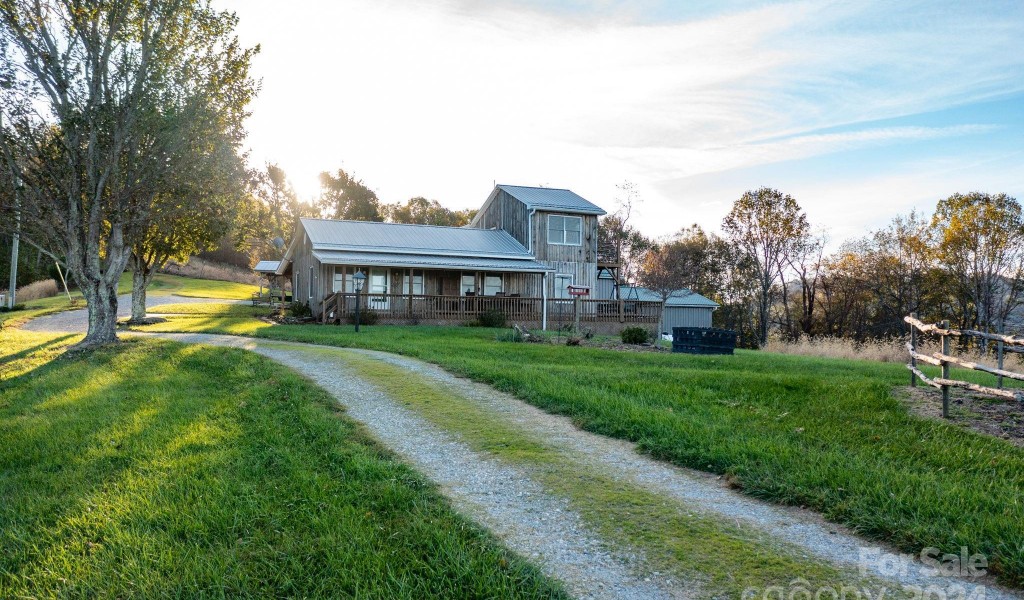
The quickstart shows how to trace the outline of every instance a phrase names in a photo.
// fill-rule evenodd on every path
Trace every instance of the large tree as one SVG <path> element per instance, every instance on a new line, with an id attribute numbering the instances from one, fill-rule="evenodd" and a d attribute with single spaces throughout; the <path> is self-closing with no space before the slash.
<path id="1" fill-rule="evenodd" d="M 130 264 L 133 275 L 131 320 L 136 323 L 144 321 L 146 313 L 146 291 L 155 273 L 171 259 L 183 261 L 200 252 L 211 249 L 228 234 L 237 220 L 245 197 L 246 174 L 243 162 L 236 151 L 236 145 L 230 137 L 212 131 L 202 145 L 188 150 L 207 159 L 198 163 L 193 171 L 178 170 L 170 177 L 165 189 L 154 198 L 150 213 L 150 223 L 147 229 L 134 237 Z"/>
<path id="2" fill-rule="evenodd" d="M 154 198 L 166 190 L 168 174 L 180 169 L 191 171 L 196 155 L 183 151 L 211 131 L 211 120 L 235 124 L 239 137 L 246 106 L 256 87 L 247 72 L 253 50 L 242 49 L 233 35 L 235 15 L 214 10 L 205 0 L 96 0 L 87 4 L 73 0 L 1 0 L 0 11 L 0 69 L 6 69 L 0 89 L 0 139 L 9 176 L 20 183 L 18 198 L 24 237 L 65 259 L 69 270 L 88 303 L 89 321 L 85 347 L 116 340 L 117 285 L 130 258 L 132 243 L 150 229 Z M 15 207 L 6 205 L 1 223 L 8 223 Z"/>
<path id="3" fill-rule="evenodd" d="M 667 302 L 671 298 L 683 295 L 698 287 L 708 262 L 708 247 L 706 238 L 698 235 L 683 235 L 659 244 L 647 252 L 639 273 L 639 283 L 659 296 L 661 307 L 658 333 L 664 332 L 664 315 Z"/>
<path id="4" fill-rule="evenodd" d="M 459 227 L 466 225 L 472 220 L 477 211 L 473 209 L 454 210 L 444 207 L 436 200 L 429 200 L 423 197 L 413 197 L 404 204 L 399 203 L 384 205 L 382 210 L 388 221 L 396 223 L 418 224 Z"/>
<path id="5" fill-rule="evenodd" d="M 366 186 L 363 181 L 355 178 L 339 167 L 335 174 L 323 171 L 320 175 L 321 193 L 320 202 L 321 212 L 329 218 L 336 219 L 371 221 L 384 221 L 380 202 L 375 192 Z"/>
<path id="6" fill-rule="evenodd" d="M 938 202 L 932 222 L 939 261 L 952 277 L 973 308 L 973 313 L 963 324 L 1003 331 L 1008 315 L 1023 302 L 1024 290 L 1024 219 L 1021 206 L 1015 199 L 1004 194 L 973 193 L 955 194 Z"/>
<path id="7" fill-rule="evenodd" d="M 748 257 L 758 283 L 758 342 L 762 346 L 768 341 L 769 317 L 776 291 L 776 287 L 789 260 L 808 234 L 809 226 L 805 215 L 800 207 L 792 197 L 777 190 L 765 187 L 756 190 L 747 191 L 735 203 L 723 222 L 723 229 L 742 254 Z"/>

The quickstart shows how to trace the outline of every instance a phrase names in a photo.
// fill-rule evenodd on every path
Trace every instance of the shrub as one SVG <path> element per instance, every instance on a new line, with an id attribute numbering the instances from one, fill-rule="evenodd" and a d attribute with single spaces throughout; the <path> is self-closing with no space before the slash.
<path id="1" fill-rule="evenodd" d="M 648 331 L 642 327 L 634 326 L 623 328 L 620 335 L 622 342 L 628 344 L 643 344 L 648 342 L 650 336 Z"/>
<path id="2" fill-rule="evenodd" d="M 298 318 L 312 317 L 311 308 L 306 304 L 299 302 L 293 302 L 289 304 L 288 309 L 290 316 Z"/>
<path id="3" fill-rule="evenodd" d="M 507 326 L 507 319 L 504 313 L 500 311 L 491 309 L 484 312 L 478 317 L 478 322 L 481 327 L 502 328 Z"/>
<path id="4" fill-rule="evenodd" d="M 18 289 L 16 299 L 20 301 L 29 301 L 56 296 L 61 292 L 56 281 L 52 279 L 37 281 L 29 284 Z"/>
<path id="5" fill-rule="evenodd" d="M 359 312 L 359 319 L 360 325 L 375 325 L 379 319 L 378 313 L 364 308 L 361 308 Z M 353 311 L 349 314 L 348 321 L 351 325 L 355 323 L 356 312 Z"/>
<path id="6" fill-rule="evenodd" d="M 6 304 L 0 306 L 0 312 L 20 311 L 26 308 L 25 304 L 15 304 L 12 308 L 8 308 Z"/>

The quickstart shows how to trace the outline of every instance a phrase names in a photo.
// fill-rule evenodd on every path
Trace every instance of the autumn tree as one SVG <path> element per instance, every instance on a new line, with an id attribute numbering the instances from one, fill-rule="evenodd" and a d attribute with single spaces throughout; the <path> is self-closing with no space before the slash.
<path id="1" fill-rule="evenodd" d="M 792 196 L 767 187 L 745 192 L 735 203 L 723 222 L 722 228 L 742 254 L 750 259 L 759 290 L 757 311 L 758 319 L 758 343 L 762 346 L 767 342 L 771 307 L 776 292 L 775 287 L 795 250 L 808 234 L 809 226 L 805 215 Z"/>
<path id="2" fill-rule="evenodd" d="M 423 197 L 415 197 L 410 199 L 404 204 L 399 203 L 383 205 L 382 212 L 387 220 L 394 223 L 419 224 L 429 225 L 459 227 L 466 225 L 472 220 L 476 213 L 475 209 L 452 210 L 443 206 L 436 200 L 429 200 Z"/>
<path id="3" fill-rule="evenodd" d="M 789 305 L 790 292 L 784 279 L 782 284 L 786 322 L 789 338 L 796 339 L 802 335 L 809 336 L 814 333 L 815 323 L 815 312 L 818 305 L 817 297 L 824 265 L 824 250 L 827 243 L 827 238 L 823 235 L 808 235 L 796 242 L 788 259 L 788 270 L 793 276 L 795 286 L 799 289 L 791 295 L 798 296 L 793 311 Z"/>
<path id="4" fill-rule="evenodd" d="M 973 308 L 973 314 L 966 318 L 964 324 L 1003 332 L 1008 315 L 1022 303 L 1024 288 L 1024 221 L 1021 207 L 1016 199 L 1003 194 L 974 193 L 954 194 L 938 203 L 931 223 L 937 245 L 937 258 L 961 289 Z"/>
<path id="5" fill-rule="evenodd" d="M 320 174 L 321 195 L 319 201 L 319 206 L 322 214 L 328 218 L 335 219 L 370 221 L 384 221 L 380 202 L 375 192 L 367 187 L 362 181 L 353 177 L 344 170 L 339 168 L 334 174 L 325 171 Z"/>
<path id="6" fill-rule="evenodd" d="M 669 299 L 686 294 L 698 287 L 708 262 L 707 245 L 698 235 L 674 238 L 654 246 L 646 255 L 639 272 L 639 282 L 641 286 L 655 293 L 661 301 L 661 312 L 658 332 L 664 331 L 664 312 Z"/>
<path id="7" fill-rule="evenodd" d="M 204 0 L 141 2 L 134 0 L 100 0 L 87 4 L 62 0 L 8 0 L 0 3 L 0 136 L 4 154 L 18 159 L 2 162 L 11 179 L 21 182 L 16 200 L 24 238 L 63 259 L 86 300 L 90 317 L 84 347 L 116 340 L 117 286 L 131 255 L 131 244 L 150 227 L 154 199 L 165 190 L 168 174 L 180 169 L 188 172 L 200 157 L 181 151 L 209 132 L 211 122 L 241 123 L 256 86 L 247 74 L 253 50 L 243 49 L 234 37 L 235 15 L 215 10 Z M 15 206 L 2 206 L 1 227 L 10 222 Z"/>

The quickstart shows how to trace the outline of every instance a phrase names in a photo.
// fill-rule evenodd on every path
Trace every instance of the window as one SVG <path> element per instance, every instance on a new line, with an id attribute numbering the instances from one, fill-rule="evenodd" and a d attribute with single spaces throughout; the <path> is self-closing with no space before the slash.
<path id="1" fill-rule="evenodd" d="M 554 278 L 554 298 L 559 299 L 567 299 L 571 297 L 568 292 L 568 286 L 573 285 L 573 276 L 570 274 L 556 274 Z"/>
<path id="2" fill-rule="evenodd" d="M 465 273 L 461 276 L 460 295 L 471 295 L 476 293 L 476 276 L 472 273 Z"/>
<path id="3" fill-rule="evenodd" d="M 308 296 L 311 300 L 314 296 L 314 267 L 310 265 L 309 269 L 308 292 Z"/>
<path id="4" fill-rule="evenodd" d="M 403 276 L 403 287 L 402 294 L 409 294 L 420 295 L 424 294 L 424 274 L 422 270 L 415 270 L 412 272 L 411 287 L 410 291 L 410 276 L 407 271 Z"/>
<path id="5" fill-rule="evenodd" d="M 390 305 L 390 299 L 388 295 L 389 270 L 378 268 L 369 269 L 369 275 L 367 280 L 369 297 L 367 299 L 367 307 L 377 310 L 387 310 Z"/>
<path id="6" fill-rule="evenodd" d="M 333 287 L 333 292 L 355 293 L 355 281 L 353 276 L 357 271 L 362 270 L 365 276 L 368 269 L 354 266 L 336 266 L 334 274 Z"/>
<path id="7" fill-rule="evenodd" d="M 548 243 L 558 245 L 570 245 L 579 246 L 581 242 L 582 218 L 578 217 L 550 215 L 548 217 Z"/>
<path id="8" fill-rule="evenodd" d="M 500 275 L 487 275 L 484 279 L 484 295 L 489 296 L 493 296 L 502 291 L 502 277 Z"/>
<path id="9" fill-rule="evenodd" d="M 369 294 L 388 294 L 388 270 L 384 269 L 371 269 L 369 279 Z"/>

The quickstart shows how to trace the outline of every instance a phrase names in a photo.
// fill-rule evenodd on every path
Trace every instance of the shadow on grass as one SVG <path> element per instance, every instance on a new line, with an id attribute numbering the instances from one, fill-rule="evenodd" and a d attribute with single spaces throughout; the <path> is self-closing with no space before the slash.
<path id="1" fill-rule="evenodd" d="M 59 344 L 72 338 L 76 337 L 76 334 L 68 334 L 53 338 L 44 342 L 24 349 L 9 355 L 4 355 L 0 360 L 0 364 L 4 364 L 22 359 L 27 357 L 34 353 L 41 351 L 45 349 Z"/>

